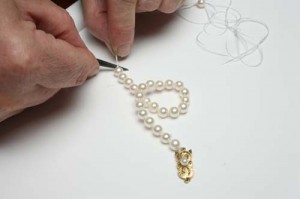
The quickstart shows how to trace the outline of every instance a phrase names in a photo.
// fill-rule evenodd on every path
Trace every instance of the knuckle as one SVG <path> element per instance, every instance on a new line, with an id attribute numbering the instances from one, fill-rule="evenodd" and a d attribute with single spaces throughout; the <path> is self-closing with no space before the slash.
<path id="1" fill-rule="evenodd" d="M 61 14 L 61 24 L 62 22 L 64 26 L 70 27 L 74 26 L 74 22 L 72 18 L 68 12 L 64 10 Z"/>
<path id="2" fill-rule="evenodd" d="M 34 51 L 29 48 L 20 44 L 19 39 L 16 39 L 12 38 L 8 41 L 7 45 L 9 46 L 5 49 L 5 56 L 10 66 L 10 72 L 15 75 L 27 76 L 31 71 L 33 64 L 34 66 L 34 61 L 35 57 L 33 52 Z"/>

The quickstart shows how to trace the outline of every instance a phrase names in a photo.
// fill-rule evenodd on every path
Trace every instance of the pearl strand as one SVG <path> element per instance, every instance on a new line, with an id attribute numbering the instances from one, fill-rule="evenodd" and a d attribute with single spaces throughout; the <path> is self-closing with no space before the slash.
<path id="1" fill-rule="evenodd" d="M 157 114 L 161 119 L 170 118 L 175 119 L 182 115 L 187 113 L 190 101 L 189 98 L 189 89 L 185 88 L 183 82 L 180 81 L 174 82 L 171 80 L 161 81 L 157 81 L 149 80 L 145 83 L 135 84 L 133 80 L 126 75 L 123 71 L 121 67 L 117 67 L 114 71 L 114 75 L 117 77 L 119 82 L 135 96 L 137 112 L 138 118 L 143 121 L 146 128 L 151 130 L 154 136 L 159 138 L 163 144 L 169 145 L 169 147 L 172 151 L 176 151 L 180 150 L 181 145 L 179 139 L 172 139 L 172 136 L 168 133 L 164 132 L 162 126 L 155 124 L 154 118 L 149 116 L 149 113 L 153 114 Z M 179 95 L 180 99 L 180 103 L 178 106 L 169 108 L 164 107 L 160 107 L 157 102 L 153 102 L 146 96 L 152 92 L 161 92 L 164 90 L 172 90 L 176 91 Z"/>
<path id="2" fill-rule="evenodd" d="M 159 138 L 163 144 L 169 145 L 169 148 L 173 151 L 175 151 L 175 156 L 177 164 L 178 175 L 185 183 L 189 183 L 194 174 L 193 170 L 192 157 L 192 150 L 187 150 L 183 147 L 180 146 L 180 141 L 176 139 L 172 139 L 171 134 L 164 132 L 163 127 L 160 125 L 155 124 L 155 121 L 153 117 L 149 116 L 149 113 L 153 114 L 157 114 L 160 118 L 164 119 L 169 117 L 175 119 L 181 115 L 187 113 L 190 102 L 189 95 L 189 90 L 183 86 L 185 85 L 181 81 L 173 82 L 172 80 L 162 81 L 157 81 L 149 80 L 145 83 L 137 84 L 123 72 L 122 68 L 118 66 L 114 71 L 114 76 L 116 76 L 121 84 L 123 84 L 126 89 L 128 89 L 131 94 L 135 96 L 136 101 L 137 115 L 139 119 L 143 121 L 144 124 L 147 129 L 151 130 L 154 136 Z M 153 102 L 146 96 L 151 92 L 161 92 L 164 90 L 174 90 L 178 93 L 181 100 L 179 105 L 176 107 L 167 108 L 165 107 L 160 107 L 157 102 Z M 117 66 L 118 64 L 118 59 L 116 56 Z"/>

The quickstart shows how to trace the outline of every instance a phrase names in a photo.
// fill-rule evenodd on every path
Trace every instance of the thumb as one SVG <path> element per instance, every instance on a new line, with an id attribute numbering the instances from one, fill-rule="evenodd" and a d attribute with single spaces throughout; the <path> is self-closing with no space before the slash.
<path id="1" fill-rule="evenodd" d="M 99 69 L 99 65 L 95 57 L 87 49 L 79 47 L 75 47 L 70 44 L 69 43 L 59 39 L 57 39 L 50 34 L 37 30 L 35 33 L 35 39 L 37 43 L 39 51 L 39 57 L 41 66 L 37 67 L 38 68 L 37 77 L 37 83 L 45 87 L 50 88 L 63 88 L 76 86 L 80 85 L 84 83 L 88 77 L 93 76 L 98 73 Z"/>
<path id="2" fill-rule="evenodd" d="M 76 86 L 84 83 L 87 77 L 95 75 L 99 70 L 99 65 L 96 59 L 86 47 L 80 37 L 72 19 L 65 10 L 55 5 L 53 2 L 49 1 L 34 0 L 29 2 L 25 1 L 21 1 L 22 5 L 21 8 L 25 14 L 27 19 L 28 19 L 35 24 L 36 28 L 33 32 L 33 39 L 38 56 L 40 66 L 37 69 L 37 83 L 48 88 L 63 88 Z"/>
<path id="3" fill-rule="evenodd" d="M 79 35 L 78 31 L 77 31 L 73 20 L 70 16 L 67 11 L 58 6 L 51 1 L 47 0 L 34 0 L 30 1 L 21 1 L 21 7 L 27 18 L 32 21 L 36 25 L 36 29 L 42 30 L 47 33 L 52 34 L 55 38 L 64 40 L 76 47 L 85 47 L 85 46 Z"/>

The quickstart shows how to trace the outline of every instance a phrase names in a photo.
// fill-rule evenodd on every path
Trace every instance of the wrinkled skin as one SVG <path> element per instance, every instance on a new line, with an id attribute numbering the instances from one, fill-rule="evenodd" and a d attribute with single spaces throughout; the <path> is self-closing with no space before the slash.
<path id="1" fill-rule="evenodd" d="M 49 0 L 0 0 L 0 94 L 0 122 L 20 112 L 29 107 L 38 105 L 46 101 L 63 88 L 78 86 L 83 84 L 87 78 L 96 75 L 99 71 L 99 66 L 94 56 L 87 48 L 81 39 L 76 29 L 73 21 L 66 11 L 59 7 Z M 106 43 L 112 53 L 124 57 L 128 55 L 134 39 L 135 17 L 135 12 L 148 12 L 156 10 L 166 13 L 172 13 L 182 5 L 183 0 L 82 0 L 84 16 L 87 27 L 94 36 Z"/>
<path id="2" fill-rule="evenodd" d="M 135 12 L 149 12 L 157 10 L 164 13 L 173 13 L 183 4 L 184 0 L 82 0 L 85 21 L 88 29 L 95 37 L 105 42 L 108 47 L 113 53 L 123 57 L 127 56 L 130 52 L 131 47 L 133 43 L 134 38 L 135 20 Z"/>
<path id="3" fill-rule="evenodd" d="M 77 31 L 71 18 L 66 11 L 47 0 L 32 0 L 28 1 L 20 0 L 0 0 L 0 47 L 1 51 L 0 56 L 0 122 L 28 107 L 34 106 L 42 103 L 50 98 L 62 88 L 77 86 L 82 84 L 90 76 L 94 75 L 99 71 L 99 67 L 95 58 L 88 50 L 79 36 Z"/>

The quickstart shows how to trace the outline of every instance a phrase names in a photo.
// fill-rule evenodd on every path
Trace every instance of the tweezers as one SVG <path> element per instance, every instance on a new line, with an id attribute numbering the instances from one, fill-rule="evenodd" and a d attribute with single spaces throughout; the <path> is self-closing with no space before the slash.
<path id="1" fill-rule="evenodd" d="M 101 67 L 104 67 L 114 69 L 118 66 L 117 65 L 103 60 L 97 59 L 98 62 Z M 129 69 L 119 66 L 120 67 L 125 71 L 128 71 Z"/>

